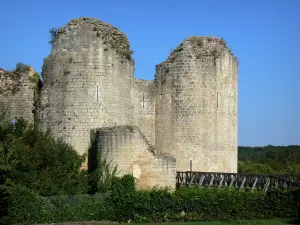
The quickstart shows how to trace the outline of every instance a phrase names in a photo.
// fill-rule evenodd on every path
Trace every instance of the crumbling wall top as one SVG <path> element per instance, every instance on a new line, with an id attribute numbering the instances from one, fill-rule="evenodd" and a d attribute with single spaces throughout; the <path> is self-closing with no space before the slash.
<path id="1" fill-rule="evenodd" d="M 148 147 L 149 152 L 155 157 L 158 158 L 162 158 L 167 160 L 170 161 L 176 162 L 176 159 L 172 156 L 170 154 L 164 153 L 160 153 L 155 150 L 154 146 L 151 145 L 147 139 L 138 126 L 120 125 L 119 126 L 109 127 L 103 127 L 91 130 L 91 134 L 99 136 L 104 136 L 117 135 L 129 133 L 134 133 L 139 134 L 141 138 L 145 141 L 145 143 Z"/>
<path id="2" fill-rule="evenodd" d="M 204 56 L 212 56 L 215 58 L 219 57 L 222 52 L 226 49 L 233 55 L 230 50 L 227 46 L 225 40 L 221 38 L 219 38 L 208 36 L 192 36 L 187 38 L 176 48 L 175 48 L 164 63 L 173 63 L 176 58 L 186 49 L 191 49 L 193 53 L 194 54 L 189 56 L 191 57 L 195 57 L 198 59 L 202 58 Z"/>
<path id="3" fill-rule="evenodd" d="M 17 67 L 15 70 L 11 71 L 7 71 L 3 69 L 0 68 L 0 94 L 7 93 L 13 93 L 13 94 L 17 92 L 24 81 L 24 78 L 37 83 L 39 80 L 39 76 L 34 70 L 31 66 L 27 65 L 20 64 L 20 66 L 19 67 L 17 63 Z"/>
<path id="4" fill-rule="evenodd" d="M 125 34 L 115 27 L 110 24 L 104 22 L 94 18 L 82 17 L 73 19 L 64 26 L 55 31 L 52 32 L 53 38 L 52 42 L 55 43 L 62 35 L 66 34 L 75 29 L 82 29 L 90 31 L 95 33 L 97 37 L 101 37 L 104 43 L 110 45 L 110 47 L 114 49 L 121 55 L 125 55 L 128 59 L 132 60 L 131 55 L 134 52 L 130 48 L 130 44 Z"/>

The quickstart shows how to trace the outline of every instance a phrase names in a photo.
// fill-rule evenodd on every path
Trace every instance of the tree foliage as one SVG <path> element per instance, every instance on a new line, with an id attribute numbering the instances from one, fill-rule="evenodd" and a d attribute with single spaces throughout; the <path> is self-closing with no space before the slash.
<path id="1" fill-rule="evenodd" d="M 246 147 L 240 146 L 238 150 L 239 162 L 238 168 L 239 172 L 246 173 L 271 174 L 281 174 L 296 175 L 300 176 L 300 146 L 296 145 L 284 146 L 275 146 L 270 145 L 262 147 Z"/>
<path id="2" fill-rule="evenodd" d="M 101 221 L 105 220 L 125 222 L 169 222 L 182 221 L 217 220 L 250 219 L 293 218 L 297 218 L 300 200 L 300 195 L 299 190 L 271 191 L 266 194 L 260 191 L 254 192 L 239 191 L 235 189 L 223 189 L 188 187 L 181 188 L 174 192 L 164 189 L 154 188 L 150 190 L 135 190 L 133 187 L 133 177 L 125 176 L 122 179 L 116 179 L 112 184 L 112 189 L 110 194 L 102 195 L 86 195 L 42 197 L 36 195 L 29 190 L 22 188 L 16 190 L 16 194 L 10 198 L 10 207 L 8 215 L 1 220 L 6 224 L 39 224 L 78 221 Z"/>
<path id="3" fill-rule="evenodd" d="M 0 158 L 1 180 L 1 184 L 7 186 L 17 184 L 28 188 L 40 195 L 45 196 L 63 194 L 77 194 L 86 192 L 86 172 L 79 169 L 84 161 L 86 156 L 79 156 L 73 147 L 60 140 L 54 139 L 50 132 L 43 132 L 37 128 L 22 119 L 17 119 L 15 125 L 6 119 L 4 115 L 0 115 Z"/>

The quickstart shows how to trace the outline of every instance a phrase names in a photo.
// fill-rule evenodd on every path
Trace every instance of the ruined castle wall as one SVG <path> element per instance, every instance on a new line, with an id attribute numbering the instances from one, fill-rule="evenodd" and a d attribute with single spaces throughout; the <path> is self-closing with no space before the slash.
<path id="1" fill-rule="evenodd" d="M 237 66 L 237 62 L 235 57 L 229 52 L 222 40 L 209 37 L 197 37 L 186 39 L 173 53 L 165 62 L 158 66 L 157 75 L 158 82 L 164 84 L 163 77 L 167 76 L 171 85 L 166 87 L 166 91 L 169 92 L 167 99 L 157 96 L 157 102 L 156 106 L 158 113 L 158 120 L 156 123 L 156 142 L 157 150 L 161 152 L 167 152 L 176 157 L 177 161 L 177 171 L 185 171 L 191 169 L 195 171 L 236 172 L 237 168 Z M 169 126 L 163 127 L 163 121 L 166 121 Z M 161 89 L 165 90 L 163 84 Z"/>
<path id="2" fill-rule="evenodd" d="M 128 42 L 125 35 L 112 26 L 93 19 L 80 18 L 73 20 L 64 27 L 59 30 L 59 35 L 55 40 L 51 54 L 45 59 L 43 67 L 44 84 L 41 96 L 41 114 L 42 127 L 51 129 L 54 135 L 58 137 L 62 137 L 74 146 L 77 151 L 81 154 L 86 152 L 90 143 L 90 130 L 96 128 L 101 127 L 132 124 L 133 114 L 133 63 L 126 51 L 128 50 Z M 124 50 L 118 53 L 116 49 Z"/>
<path id="3" fill-rule="evenodd" d="M 32 123 L 34 122 L 34 113 L 35 107 L 34 103 L 35 97 L 35 89 L 36 85 L 31 78 L 33 77 L 35 72 L 32 68 L 28 68 L 28 70 L 21 72 L 11 72 L 5 71 L 0 69 L 0 108 L 1 112 L 5 112 L 8 117 L 12 118 L 16 117 L 18 118 L 22 117 Z"/>
<path id="4" fill-rule="evenodd" d="M 217 134 L 216 136 L 218 144 L 218 148 L 217 149 L 220 154 L 224 155 L 224 160 L 221 162 L 223 167 L 229 172 L 237 172 L 237 162 L 238 154 L 237 156 L 238 141 L 237 136 L 238 108 L 238 66 L 236 57 L 231 53 L 225 50 L 220 57 L 216 59 L 217 92 L 218 96 L 217 115 L 216 121 L 217 127 Z M 231 149 L 235 149 L 237 151 L 231 151 Z"/>
<path id="5" fill-rule="evenodd" d="M 175 157 L 177 156 L 175 150 L 171 147 L 173 143 L 173 135 L 174 131 L 173 126 L 173 118 L 171 102 L 172 100 L 171 92 L 172 90 L 172 84 L 173 80 L 171 74 L 173 69 L 172 64 L 165 63 L 165 64 L 156 66 L 156 78 L 155 76 L 156 84 L 156 93 L 155 102 L 156 106 L 155 111 L 155 146 L 156 150 L 162 153 L 168 153 Z"/>
<path id="6" fill-rule="evenodd" d="M 137 179 L 137 188 L 146 188 L 155 186 L 164 187 L 168 186 L 175 189 L 176 177 L 175 158 L 174 158 L 167 154 L 162 154 L 156 153 L 147 141 L 147 140 L 138 127 L 134 126 L 117 126 L 119 127 L 107 128 L 101 128 L 93 131 L 98 140 L 98 150 L 103 157 L 110 162 L 112 166 L 117 165 L 121 173 L 118 175 L 131 174 Z"/>
<path id="7" fill-rule="evenodd" d="M 156 92 L 155 82 L 152 80 L 135 80 L 134 85 L 134 125 L 138 126 L 149 141 L 153 146 L 155 143 L 155 90 Z"/>

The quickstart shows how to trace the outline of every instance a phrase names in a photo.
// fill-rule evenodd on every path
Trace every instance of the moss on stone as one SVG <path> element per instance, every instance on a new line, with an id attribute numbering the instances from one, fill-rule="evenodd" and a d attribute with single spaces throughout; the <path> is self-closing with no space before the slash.
<path id="1" fill-rule="evenodd" d="M 16 64 L 16 67 L 14 71 L 17 73 L 25 72 L 29 72 L 31 69 L 30 65 L 27 65 L 23 63 L 20 62 Z"/>
<path id="2" fill-rule="evenodd" d="M 29 80 L 35 84 L 35 88 L 38 89 L 39 89 L 40 75 L 36 72 L 31 76 L 29 76 Z"/>

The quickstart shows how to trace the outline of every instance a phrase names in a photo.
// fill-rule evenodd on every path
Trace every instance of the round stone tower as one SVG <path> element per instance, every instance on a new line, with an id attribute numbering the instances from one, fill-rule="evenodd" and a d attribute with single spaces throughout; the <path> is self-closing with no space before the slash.
<path id="1" fill-rule="evenodd" d="M 157 66 L 156 71 L 156 86 L 157 90 L 156 99 L 156 133 L 155 137 L 156 143 L 156 150 L 160 152 L 166 152 L 176 157 L 176 171 L 186 171 L 237 172 L 237 102 L 238 90 L 237 86 L 238 76 L 238 64 L 237 59 L 226 46 L 224 40 L 212 37 L 189 37 L 182 42 L 171 54 L 166 61 Z"/>
<path id="2" fill-rule="evenodd" d="M 51 53 L 44 61 L 42 73 L 43 79 L 43 87 L 41 95 L 40 122 L 43 128 L 50 128 L 52 132 L 55 136 L 60 137 L 72 144 L 79 153 L 85 153 L 89 147 L 90 137 L 90 132 L 93 128 L 121 125 L 131 125 L 133 115 L 132 98 L 132 92 L 134 63 L 131 57 L 131 50 L 126 36 L 116 28 L 110 25 L 95 19 L 89 18 L 72 19 L 68 24 L 58 30 L 52 30 L 52 41 L 53 47 Z"/>

